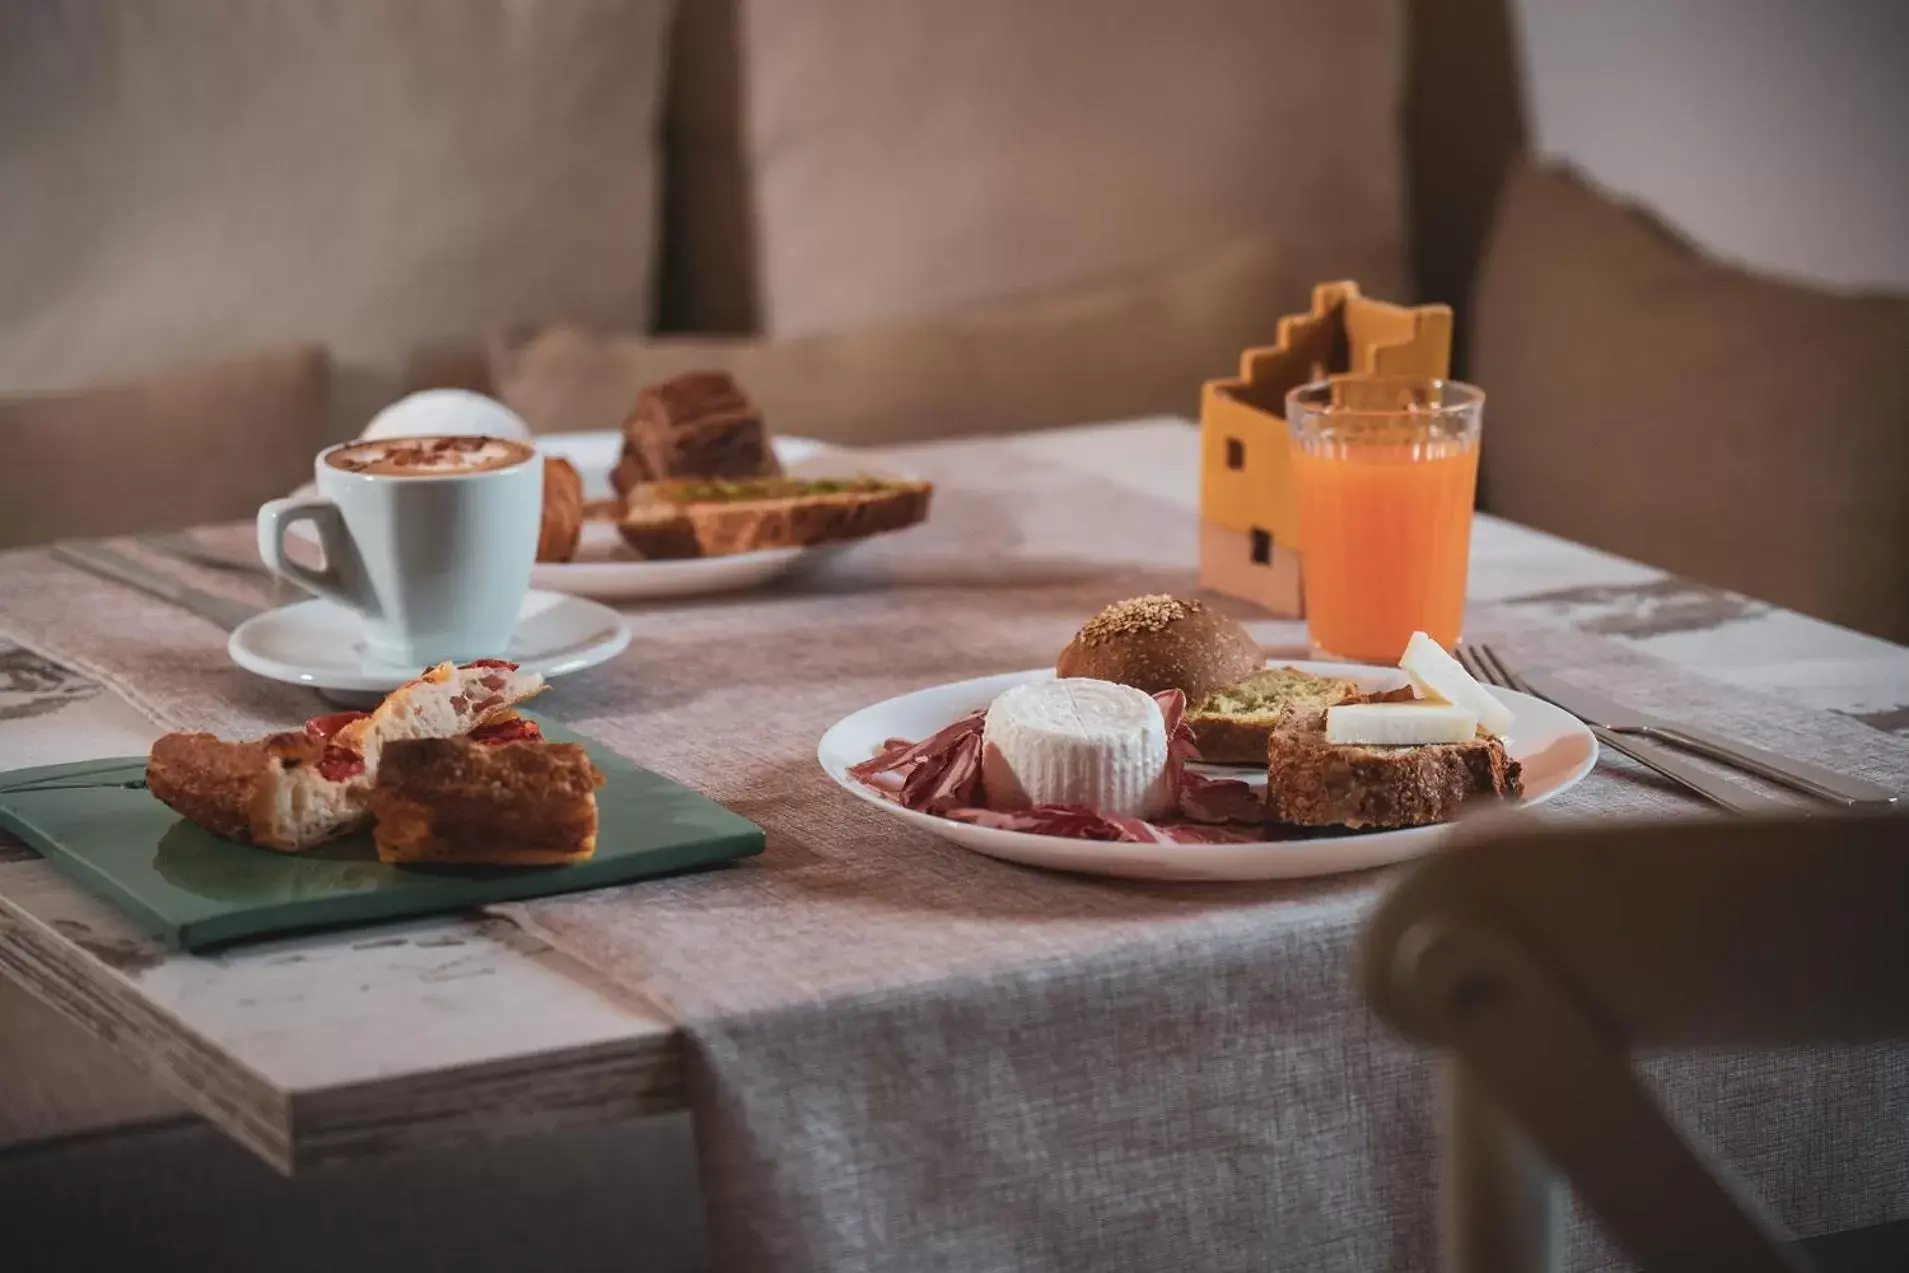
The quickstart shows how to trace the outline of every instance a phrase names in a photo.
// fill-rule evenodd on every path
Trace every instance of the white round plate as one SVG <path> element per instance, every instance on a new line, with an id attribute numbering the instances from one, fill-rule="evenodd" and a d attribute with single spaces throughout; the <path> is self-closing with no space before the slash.
<path id="1" fill-rule="evenodd" d="M 855 547 L 850 543 L 768 550 L 706 558 L 648 561 L 637 556 L 609 521 L 586 521 L 573 561 L 536 564 L 532 576 L 532 587 L 614 602 L 686 597 L 741 590 L 761 586 L 798 568 L 818 564 Z M 586 500 L 608 499 L 616 495 L 609 477 L 622 452 L 620 430 L 543 434 L 532 439 L 540 452 L 567 459 L 580 471 Z M 777 435 L 772 443 L 786 473 L 797 477 L 908 476 L 868 464 L 858 453 L 808 438 Z M 308 524 L 300 523 L 291 532 L 309 541 L 313 536 Z M 314 493 L 309 485 L 294 494 Z"/>
<path id="2" fill-rule="evenodd" d="M 228 641 L 229 655 L 241 667 L 267 678 L 316 688 L 329 694 L 384 694 L 418 675 L 423 668 L 394 665 L 369 656 L 364 647 L 359 616 L 326 600 L 310 600 L 270 610 L 251 618 L 234 630 Z M 522 668 L 552 678 L 601 664 L 619 653 L 629 644 L 630 632 L 621 614 L 596 602 L 546 591 L 531 591 L 525 598 L 517 629 L 502 655 Z"/>
<path id="3" fill-rule="evenodd" d="M 923 739 L 1014 686 L 1054 678 L 1053 669 L 1038 669 L 957 682 L 899 696 L 857 711 L 830 728 L 819 743 L 818 760 L 841 787 L 894 817 L 974 851 L 1007 861 L 1073 872 L 1161 880 L 1243 881 L 1336 874 L 1393 863 L 1427 853 L 1452 832 L 1454 824 L 1251 843 L 1162 845 L 1080 840 L 975 826 L 904 809 L 848 775 L 848 768 L 872 756 L 887 738 Z M 1555 706 L 1523 694 L 1495 688 L 1491 691 L 1513 711 L 1513 723 L 1503 738 L 1510 754 L 1523 765 L 1524 805 L 1550 800 L 1578 782 L 1596 765 L 1597 741 L 1580 721 Z M 1367 689 L 1393 688 L 1405 682 L 1400 672 L 1365 665 L 1272 661 L 1268 666 L 1293 666 L 1319 675 L 1351 677 Z M 1203 772 L 1253 779 L 1252 770 L 1201 766 Z"/>
<path id="4" fill-rule="evenodd" d="M 770 550 L 707 558 L 649 561 L 637 557 L 610 522 L 592 521 L 585 524 L 575 559 L 562 563 L 538 563 L 533 572 L 533 587 L 610 600 L 633 600 L 701 595 L 757 587 L 799 567 L 818 563 L 853 547 L 852 543 Z M 614 496 L 609 476 L 621 454 L 622 434 L 617 431 L 541 435 L 535 441 L 540 451 L 570 460 L 582 477 L 587 501 Z M 868 474 L 896 477 L 902 475 L 879 472 L 853 453 L 808 438 L 777 436 L 773 448 L 787 473 L 799 477 L 847 477 Z"/>

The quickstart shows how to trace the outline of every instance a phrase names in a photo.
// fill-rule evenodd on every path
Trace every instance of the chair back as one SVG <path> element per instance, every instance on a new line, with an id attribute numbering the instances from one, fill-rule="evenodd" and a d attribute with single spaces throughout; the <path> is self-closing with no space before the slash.
<path id="1" fill-rule="evenodd" d="M 1368 925 L 1363 950 L 1365 992 L 1377 1015 L 1411 1038 L 1452 1050 L 1463 1108 L 1453 1110 L 1454 1153 L 1466 1161 L 1450 1220 L 1489 1226 L 1496 1199 L 1501 1232 L 1454 1235 L 1460 1267 L 1545 1268 L 1554 1237 L 1532 1223 L 1531 1182 L 1509 1178 L 1547 1160 L 1574 1188 L 1620 1244 L 1648 1268 L 1802 1269 L 1810 1265 L 1744 1188 L 1680 1136 L 1628 1063 L 1638 1047 L 1796 1044 L 1909 1038 L 1909 818 L 1886 815 L 1769 822 L 1714 821 L 1556 832 L 1511 825 L 1467 840 L 1429 860 L 1388 894 Z M 1503 1141 L 1525 1137 L 1536 1156 Z"/>

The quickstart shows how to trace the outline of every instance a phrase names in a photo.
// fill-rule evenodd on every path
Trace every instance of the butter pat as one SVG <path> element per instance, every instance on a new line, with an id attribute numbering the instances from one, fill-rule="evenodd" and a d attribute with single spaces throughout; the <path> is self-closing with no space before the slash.
<path id="1" fill-rule="evenodd" d="M 1477 714 L 1460 706 L 1427 703 L 1384 703 L 1339 705 L 1328 708 L 1326 719 L 1326 739 L 1328 743 L 1385 746 L 1468 742 L 1476 736 L 1478 721 Z"/>
<path id="2" fill-rule="evenodd" d="M 1512 712 L 1485 687 L 1479 684 L 1454 658 L 1423 632 L 1415 632 L 1411 638 L 1399 665 L 1408 675 L 1419 692 L 1427 698 L 1469 710 L 1475 714 L 1478 725 L 1491 735 L 1503 736 L 1512 725 Z"/>

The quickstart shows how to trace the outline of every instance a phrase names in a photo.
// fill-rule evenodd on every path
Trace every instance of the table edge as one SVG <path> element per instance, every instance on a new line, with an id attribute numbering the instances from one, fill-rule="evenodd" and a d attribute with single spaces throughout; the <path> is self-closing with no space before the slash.
<path id="1" fill-rule="evenodd" d="M 0 895 L 0 972 L 157 1082 L 180 1101 L 286 1176 L 322 1164 L 416 1148 L 489 1142 L 533 1131 L 673 1112 L 686 1108 L 682 1031 L 646 1001 L 631 1004 L 655 1022 L 654 1029 L 635 1028 L 630 1036 L 432 1070 L 410 1071 L 323 1088 L 289 1089 L 276 1085 L 146 995 L 134 979 L 5 895 Z M 537 959 L 536 952 L 519 948 L 522 958 Z"/>

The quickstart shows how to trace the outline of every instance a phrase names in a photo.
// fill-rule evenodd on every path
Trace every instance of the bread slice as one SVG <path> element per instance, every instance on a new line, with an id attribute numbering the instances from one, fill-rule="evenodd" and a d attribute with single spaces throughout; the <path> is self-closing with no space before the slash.
<path id="1" fill-rule="evenodd" d="M 1327 707 L 1349 703 L 1407 701 L 1413 696 L 1410 686 L 1370 694 L 1348 678 L 1322 677 L 1291 667 L 1260 670 L 1206 696 L 1190 709 L 1186 718 L 1203 761 L 1218 764 L 1264 764 L 1270 737 L 1286 712 L 1323 713 Z"/>
<path id="2" fill-rule="evenodd" d="M 369 796 L 384 748 L 396 741 L 456 736 L 509 715 L 514 705 L 542 691 L 542 677 L 500 660 L 481 660 L 460 667 L 445 662 L 393 691 L 372 713 L 346 712 L 314 718 L 302 732 L 276 734 L 260 740 L 233 742 L 203 733 L 169 734 L 156 741 L 148 757 L 147 787 L 157 798 L 194 822 L 226 838 L 287 852 L 303 851 L 364 827 L 369 821 Z"/>
<path id="3" fill-rule="evenodd" d="M 378 855 L 385 862 L 523 866 L 564 864 L 588 859 L 595 853 L 598 822 L 595 792 L 603 780 L 580 745 L 532 740 L 493 742 L 466 737 L 404 741 L 388 744 L 370 800 Z"/>
<path id="4" fill-rule="evenodd" d="M 1522 794 L 1521 769 L 1498 738 L 1482 735 L 1470 742 L 1396 747 L 1327 744 L 1323 713 L 1291 712 L 1268 737 L 1266 804 L 1271 821 L 1310 827 L 1397 828 L 1444 822 L 1456 818 L 1467 800 L 1475 796 L 1517 797 Z"/>
<path id="5" fill-rule="evenodd" d="M 612 484 L 619 493 L 627 493 L 641 483 L 672 478 L 745 478 L 777 475 L 782 471 L 759 409 L 726 372 L 695 370 L 643 388 L 625 425 L 623 453 L 612 473 Z"/>
<path id="6" fill-rule="evenodd" d="M 630 492 L 620 528 L 626 541 L 647 558 L 668 558 L 726 555 L 764 549 L 805 546 L 856 539 L 907 527 L 927 518 L 932 484 L 864 477 L 824 479 L 682 480 L 650 483 Z"/>

